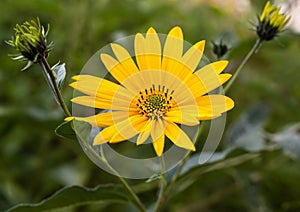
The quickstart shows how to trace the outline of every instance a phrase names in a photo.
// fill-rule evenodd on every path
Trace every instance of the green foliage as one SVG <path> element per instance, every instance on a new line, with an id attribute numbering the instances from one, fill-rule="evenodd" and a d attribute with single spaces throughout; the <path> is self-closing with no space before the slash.
<path id="1" fill-rule="evenodd" d="M 15 23 L 22 23 L 28 19 L 39 17 L 42 25 L 50 24 L 49 40 L 54 41 L 54 48 L 49 56 L 49 61 L 51 65 L 60 60 L 65 61 L 68 73 L 64 77 L 64 70 L 57 75 L 60 82 L 70 82 L 71 76 L 78 74 L 88 58 L 100 48 L 119 37 L 146 31 L 150 25 L 165 34 L 173 25 L 180 25 L 184 29 L 186 40 L 192 43 L 201 39 L 212 41 L 227 34 L 230 46 L 228 57 L 230 64 L 225 72 L 234 72 L 239 62 L 249 50 L 254 41 L 255 32 L 250 30 L 249 20 L 256 21 L 255 15 L 262 9 L 262 1 L 253 0 L 253 10 L 242 18 L 226 11 L 221 7 L 181 0 L 169 1 L 152 0 L 144 1 L 118 0 L 56 1 L 41 0 L 25 1 L 17 0 L 13 1 L 2 0 L 0 10 L 0 156 L 0 212 L 21 203 L 30 205 L 19 207 L 18 211 L 39 211 L 51 207 L 69 207 L 60 210 L 76 211 L 83 209 L 87 211 L 137 211 L 132 205 L 128 205 L 127 195 L 119 185 L 104 185 L 117 182 L 115 177 L 99 169 L 86 157 L 78 143 L 65 141 L 75 138 L 69 121 L 56 128 L 64 118 L 44 80 L 40 69 L 36 66 L 30 67 L 30 72 L 19 72 L 24 64 L 11 60 L 7 55 L 14 52 L 3 41 L 11 39 Z M 299 80 L 300 76 L 299 37 L 285 31 L 276 41 L 264 44 L 249 62 L 228 94 L 236 101 L 236 107 L 228 114 L 227 137 L 208 163 L 198 166 L 198 152 L 191 157 L 184 169 L 167 203 L 167 211 L 296 211 L 300 209 L 299 195 L 300 162 L 299 127 L 300 114 L 299 110 L 300 94 Z M 132 180 L 132 184 L 147 206 L 151 207 L 157 195 L 157 181 L 146 182 Z M 62 90 L 67 104 L 71 107 L 69 100 L 73 90 L 62 84 Z M 207 41 L 206 56 L 212 59 L 211 47 Z M 78 206 L 86 203 L 87 198 L 94 203 L 90 206 Z M 93 189 L 87 189 L 80 186 L 86 186 Z M 107 203 L 102 203 L 106 197 Z M 116 205 L 115 201 L 122 202 Z"/>
<path id="2" fill-rule="evenodd" d="M 64 188 L 58 191 L 50 197 L 37 204 L 21 204 L 14 207 L 9 210 L 11 212 L 30 212 L 37 211 L 52 210 L 65 209 L 68 207 L 72 207 L 76 206 L 77 207 L 83 205 L 88 205 L 98 203 L 123 203 L 129 204 L 130 200 L 127 194 L 125 189 L 120 185 L 108 185 L 103 186 L 98 186 L 95 188 L 91 189 L 79 186 L 73 186 Z"/>

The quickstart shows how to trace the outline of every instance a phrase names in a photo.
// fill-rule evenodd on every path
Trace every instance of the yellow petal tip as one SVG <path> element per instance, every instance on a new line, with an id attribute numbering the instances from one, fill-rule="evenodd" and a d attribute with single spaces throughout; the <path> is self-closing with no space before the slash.
<path id="1" fill-rule="evenodd" d="M 70 83 L 69 86 L 73 88 L 75 88 L 77 84 L 77 82 L 72 82 L 74 83 Z"/>
<path id="2" fill-rule="evenodd" d="M 204 50 L 206 41 L 204 40 L 200 41 L 195 44 L 195 46 L 199 51 L 203 52 Z"/>
<path id="3" fill-rule="evenodd" d="M 152 27 L 150 27 L 147 32 L 147 34 L 152 33 L 156 33 L 156 30 Z"/>
<path id="4" fill-rule="evenodd" d="M 226 60 L 223 60 L 219 61 L 212 63 L 213 68 L 215 69 L 217 73 L 221 73 L 227 66 L 229 62 Z"/>
<path id="5" fill-rule="evenodd" d="M 196 149 L 194 145 L 193 146 L 191 149 L 191 151 L 196 151 Z"/>
<path id="6" fill-rule="evenodd" d="M 181 27 L 177 26 L 174 27 L 169 31 L 168 36 L 171 36 L 176 37 L 182 39 L 183 37 L 183 33 Z"/>
<path id="7" fill-rule="evenodd" d="M 71 78 L 74 80 L 78 80 L 79 79 L 79 75 L 76 75 Z"/>
<path id="8" fill-rule="evenodd" d="M 69 117 L 67 117 L 63 120 L 66 122 L 69 122 L 75 119 L 75 117 L 71 117 L 73 116 Z"/>
<path id="9" fill-rule="evenodd" d="M 158 153 L 157 151 L 156 153 L 159 158 L 162 154 L 162 152 Z"/>

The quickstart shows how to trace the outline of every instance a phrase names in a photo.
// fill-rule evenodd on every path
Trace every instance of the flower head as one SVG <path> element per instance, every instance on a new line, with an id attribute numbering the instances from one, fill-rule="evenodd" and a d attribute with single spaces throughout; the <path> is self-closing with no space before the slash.
<path id="1" fill-rule="evenodd" d="M 218 57 L 216 58 L 220 58 L 224 56 L 228 51 L 228 47 L 224 42 L 223 44 L 222 40 L 218 43 L 212 42 L 213 46 L 213 53 Z"/>
<path id="2" fill-rule="evenodd" d="M 6 42 L 17 50 L 17 54 L 12 56 L 14 60 L 28 61 L 27 65 L 24 69 L 28 68 L 31 64 L 40 62 L 41 57 L 47 58 L 48 54 L 52 48 L 52 43 L 48 44 L 46 37 L 48 33 L 49 27 L 45 33 L 44 27 L 40 23 L 39 18 L 24 22 L 22 25 L 17 24 L 14 29 L 15 31 L 15 36 L 10 40 Z"/>
<path id="3" fill-rule="evenodd" d="M 169 33 L 163 44 L 154 29 L 150 28 L 144 37 L 141 33 L 136 34 L 134 41 L 134 57 L 122 46 L 115 43 L 110 44 L 115 57 L 105 53 L 100 55 L 102 62 L 111 75 L 119 82 L 117 83 L 101 78 L 89 75 L 79 75 L 72 78 L 76 81 L 69 86 L 87 95 L 78 96 L 72 99 L 73 103 L 100 109 L 105 109 L 105 112 L 86 117 L 75 117 L 75 119 L 87 122 L 94 126 L 104 128 L 94 137 L 93 146 L 109 142 L 114 143 L 136 138 L 136 145 L 143 144 L 149 137 L 152 141 L 155 152 L 159 157 L 163 152 L 166 135 L 176 146 L 190 150 L 195 150 L 194 144 L 186 133 L 178 125 L 194 126 L 199 124 L 200 120 L 209 120 L 217 117 L 234 107 L 234 102 L 228 97 L 221 95 L 207 95 L 208 92 L 213 90 L 220 86 L 230 78 L 231 74 L 221 74 L 227 65 L 228 61 L 220 61 L 209 64 L 201 68 L 198 68 L 204 49 L 205 41 L 198 42 L 185 51 L 182 31 L 180 27 L 174 27 Z"/>
<path id="4" fill-rule="evenodd" d="M 272 4 L 268 1 L 265 6 L 261 15 L 260 15 L 256 29 L 257 34 L 262 41 L 264 40 L 269 41 L 267 40 L 271 40 L 280 32 L 281 32 L 285 25 L 289 22 L 290 18 L 291 17 L 287 17 L 284 13 L 280 13 L 280 8 Z"/>

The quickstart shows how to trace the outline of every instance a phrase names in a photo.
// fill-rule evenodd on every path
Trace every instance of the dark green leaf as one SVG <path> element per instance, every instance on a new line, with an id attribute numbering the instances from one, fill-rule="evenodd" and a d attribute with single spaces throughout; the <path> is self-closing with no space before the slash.
<path id="1" fill-rule="evenodd" d="M 60 137 L 70 140 L 76 141 L 77 139 L 75 131 L 73 129 L 73 121 L 68 121 L 70 122 L 64 122 L 58 126 L 55 130 L 56 135 L 58 135 Z"/>
<path id="2" fill-rule="evenodd" d="M 21 204 L 14 207 L 8 210 L 10 212 L 33 212 L 37 211 L 62 209 L 63 208 L 75 206 L 85 205 L 97 203 L 110 203 L 115 202 L 122 203 L 126 203 L 130 202 L 127 196 L 128 196 L 126 190 L 125 191 L 121 185 L 115 185 L 111 184 L 111 185 L 98 186 L 95 188 L 89 188 L 77 186 L 66 187 L 58 191 L 50 197 L 36 204 Z"/>

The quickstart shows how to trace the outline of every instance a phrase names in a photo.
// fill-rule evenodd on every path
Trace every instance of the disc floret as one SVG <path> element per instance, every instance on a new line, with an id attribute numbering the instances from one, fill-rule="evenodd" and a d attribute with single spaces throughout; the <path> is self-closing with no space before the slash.
<path id="1" fill-rule="evenodd" d="M 174 103 L 173 104 L 172 93 L 175 91 L 169 92 L 169 89 L 165 89 L 165 86 L 161 87 L 159 85 L 157 90 L 154 85 L 149 89 L 146 89 L 142 91 L 140 91 L 138 96 L 136 97 L 137 101 L 136 105 L 138 108 L 140 113 L 147 117 L 151 120 L 155 120 L 162 119 L 165 114 L 171 109 Z"/>

